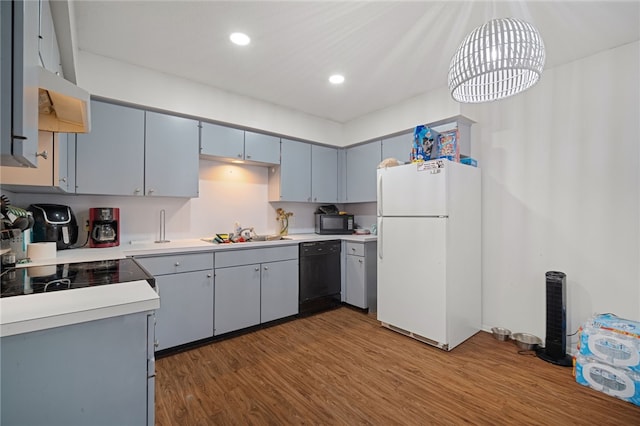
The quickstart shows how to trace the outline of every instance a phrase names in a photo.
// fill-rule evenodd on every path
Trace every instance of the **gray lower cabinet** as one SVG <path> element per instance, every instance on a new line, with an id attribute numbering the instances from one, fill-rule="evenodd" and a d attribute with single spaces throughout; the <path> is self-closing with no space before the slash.
<path id="1" fill-rule="evenodd" d="M 377 242 L 358 243 L 352 242 L 346 242 L 345 257 L 345 302 L 354 306 L 372 311 L 376 311 L 377 307 L 377 264 L 376 254 Z"/>
<path id="2" fill-rule="evenodd" d="M 216 268 L 215 273 L 216 284 L 215 293 L 215 329 L 214 334 L 218 335 L 256 325 L 260 323 L 260 264 L 253 264 L 223 268 Z"/>
<path id="3" fill-rule="evenodd" d="M 263 323 L 293 315 L 298 314 L 298 245 L 268 248 L 248 249 L 220 252 L 216 254 L 215 265 L 215 336 Z"/>
<path id="4" fill-rule="evenodd" d="M 381 141 L 376 141 L 352 147 L 346 149 L 346 202 L 375 202 L 377 198 L 376 183 L 376 175 L 377 167 L 382 160 L 381 149 Z"/>
<path id="5" fill-rule="evenodd" d="M 298 260 L 290 260 L 265 263 L 261 265 L 261 301 L 260 322 L 263 323 L 297 314 L 299 302 L 298 294 L 299 290 L 298 279 Z"/>
<path id="6" fill-rule="evenodd" d="M 161 350 L 207 338 L 213 337 L 214 317 L 214 297 L 213 254 L 211 252 L 192 254 L 174 254 L 165 256 L 143 257 L 136 257 L 136 260 L 156 278 L 156 288 L 160 297 L 160 307 L 156 312 L 156 331 L 157 345 L 156 350 Z"/>
<path id="7" fill-rule="evenodd" d="M 154 425 L 154 360 L 152 347 L 153 317 L 151 313 L 143 312 L 5 337 L 1 338 L 1 396 L 0 425 L 96 425 Z"/>

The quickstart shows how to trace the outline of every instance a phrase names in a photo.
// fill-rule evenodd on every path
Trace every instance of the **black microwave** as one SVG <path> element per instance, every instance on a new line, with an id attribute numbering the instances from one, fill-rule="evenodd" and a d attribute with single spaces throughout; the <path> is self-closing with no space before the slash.
<path id="1" fill-rule="evenodd" d="M 350 214 L 315 214 L 315 234 L 352 234 L 355 228 L 354 221 L 354 215 Z"/>

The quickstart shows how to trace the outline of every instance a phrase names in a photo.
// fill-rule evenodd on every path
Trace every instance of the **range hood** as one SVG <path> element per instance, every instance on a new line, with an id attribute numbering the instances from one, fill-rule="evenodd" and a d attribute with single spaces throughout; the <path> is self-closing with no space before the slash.
<path id="1" fill-rule="evenodd" d="M 88 92 L 59 76 L 39 66 L 38 80 L 39 84 L 39 122 L 38 129 L 44 131 L 71 133 L 88 133 L 90 129 L 90 96 Z"/>

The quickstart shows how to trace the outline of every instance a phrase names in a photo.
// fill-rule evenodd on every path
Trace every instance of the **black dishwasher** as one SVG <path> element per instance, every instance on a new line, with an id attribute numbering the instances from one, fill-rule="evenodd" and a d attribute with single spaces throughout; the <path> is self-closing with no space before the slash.
<path id="1" fill-rule="evenodd" d="M 341 278 L 340 258 L 341 244 L 339 240 L 308 242 L 299 244 L 299 314 L 307 314 L 332 308 L 340 304 Z"/>

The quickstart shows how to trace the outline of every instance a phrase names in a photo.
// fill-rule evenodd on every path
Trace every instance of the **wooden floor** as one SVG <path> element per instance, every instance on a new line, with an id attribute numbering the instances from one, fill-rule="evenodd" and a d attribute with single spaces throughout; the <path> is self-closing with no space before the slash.
<path id="1" fill-rule="evenodd" d="M 354 425 L 456 425 L 460 424 L 505 425 L 523 424 L 550 425 L 640 425 L 640 407 L 577 384 L 571 374 L 571 369 L 552 365 L 533 356 L 519 355 L 514 343 L 496 341 L 489 333 L 481 332 L 448 353 L 381 327 L 374 316 L 344 307 L 261 330 L 160 359 L 156 363 L 156 425 L 287 425 L 291 424 Z"/>

